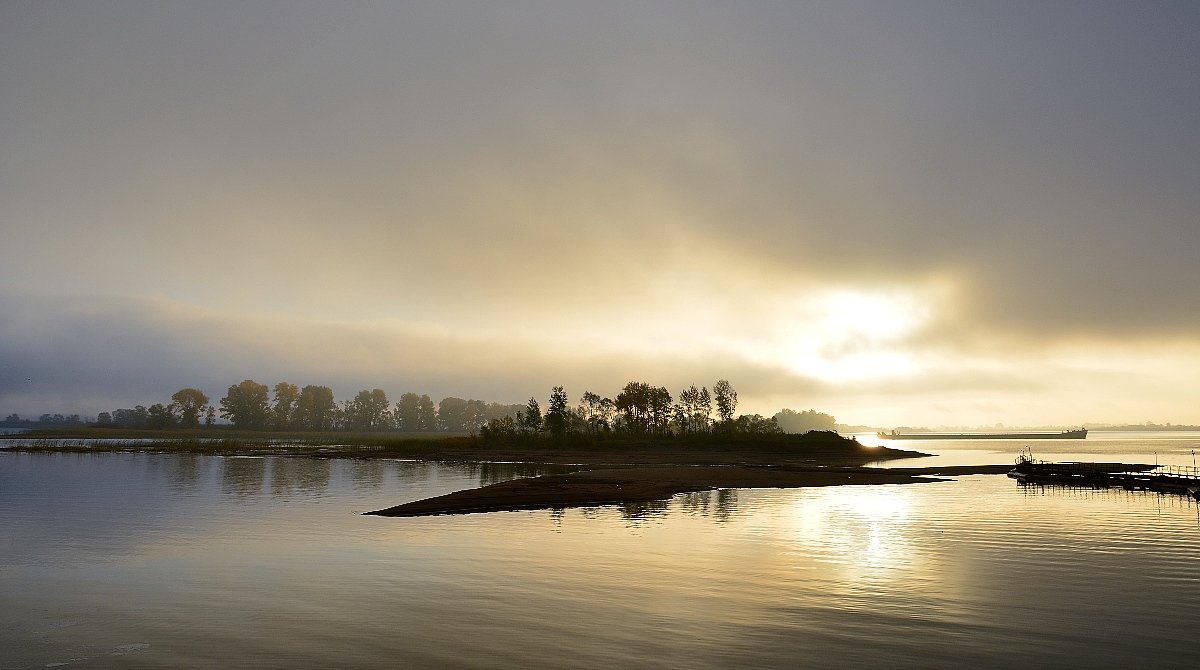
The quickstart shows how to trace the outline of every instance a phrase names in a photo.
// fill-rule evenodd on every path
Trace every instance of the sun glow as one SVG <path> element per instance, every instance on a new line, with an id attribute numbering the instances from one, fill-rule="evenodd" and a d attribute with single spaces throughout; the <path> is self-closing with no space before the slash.
<path id="1" fill-rule="evenodd" d="M 878 292 L 874 293 L 846 290 L 836 290 L 830 292 L 818 300 L 825 314 L 821 322 L 821 327 L 832 333 L 847 333 L 860 334 L 880 340 L 890 340 L 899 338 L 913 331 L 927 316 L 927 309 L 916 295 L 897 292 Z"/>
<path id="2" fill-rule="evenodd" d="M 869 291 L 841 289 L 796 300 L 780 313 L 788 315 L 785 323 L 778 328 L 772 342 L 760 353 L 798 373 L 836 383 L 886 376 L 903 376 L 917 371 L 917 363 L 904 345 L 906 340 L 929 320 L 929 300 L 914 292 L 890 291 Z"/>

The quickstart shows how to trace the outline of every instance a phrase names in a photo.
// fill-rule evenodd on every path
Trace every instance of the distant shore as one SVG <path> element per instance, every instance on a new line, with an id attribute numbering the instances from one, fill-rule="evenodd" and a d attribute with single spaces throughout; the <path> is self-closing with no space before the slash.
<path id="1" fill-rule="evenodd" d="M 334 458 L 399 458 L 435 461 L 500 461 L 589 466 L 642 465 L 798 465 L 857 466 L 876 461 L 929 455 L 920 452 L 883 447 L 869 447 L 834 433 L 810 433 L 803 435 L 651 437 L 642 436 L 584 440 L 517 439 L 504 441 L 488 441 L 469 435 L 373 433 L 261 433 L 218 430 L 170 431 L 65 430 L 36 432 L 13 436 L 0 436 L 0 445 L 10 450 L 29 452 L 122 452 L 189 453 L 217 455 L 283 455 Z"/>
<path id="2" fill-rule="evenodd" d="M 507 462 L 566 466 L 574 472 L 507 481 L 369 512 L 379 516 L 421 516 L 574 507 L 663 500 L 679 493 L 728 488 L 781 488 L 840 485 L 911 484 L 945 481 L 938 476 L 1008 472 L 1010 465 L 883 469 L 863 467 L 870 462 L 925 456 L 929 454 L 885 447 L 870 447 L 832 433 L 745 438 L 735 437 L 678 439 L 626 438 L 566 443 L 549 440 L 519 440 L 506 443 L 487 443 L 474 436 L 399 436 L 392 434 L 215 435 L 198 431 L 165 435 L 89 433 L 43 433 L 9 441 L 8 451 L 63 453 L 129 452 L 234 456 L 281 456 L 365 459 L 406 459 L 436 462 Z"/>

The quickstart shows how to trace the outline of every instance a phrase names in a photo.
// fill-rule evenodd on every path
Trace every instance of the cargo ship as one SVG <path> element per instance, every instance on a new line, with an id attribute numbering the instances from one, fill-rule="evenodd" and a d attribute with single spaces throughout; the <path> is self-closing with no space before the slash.
<path id="1" fill-rule="evenodd" d="M 894 430 L 890 432 L 880 431 L 876 434 L 880 439 L 895 440 L 927 440 L 950 439 L 962 440 L 981 439 L 1026 439 L 1030 440 L 1043 439 L 1085 439 L 1088 432 L 1085 428 L 1056 432 L 1027 432 L 993 433 L 900 433 Z"/>

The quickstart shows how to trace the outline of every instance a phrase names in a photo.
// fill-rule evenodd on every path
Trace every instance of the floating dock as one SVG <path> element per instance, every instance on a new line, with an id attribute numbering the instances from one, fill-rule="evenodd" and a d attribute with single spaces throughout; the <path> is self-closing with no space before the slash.
<path id="1" fill-rule="evenodd" d="M 1104 463 L 1060 463 L 1037 461 L 1022 455 L 1008 475 L 1023 483 L 1048 484 L 1072 487 L 1097 488 L 1122 488 L 1128 490 L 1142 490 L 1187 495 L 1200 501 L 1200 468 L 1189 466 L 1163 466 L 1139 464 Z"/>

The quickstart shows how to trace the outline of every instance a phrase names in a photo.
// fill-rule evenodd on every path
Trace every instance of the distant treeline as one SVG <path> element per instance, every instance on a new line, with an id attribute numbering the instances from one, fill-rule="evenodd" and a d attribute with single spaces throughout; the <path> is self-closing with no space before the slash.
<path id="1" fill-rule="evenodd" d="M 573 435 L 596 437 L 613 435 L 657 436 L 718 434 L 735 435 L 767 435 L 814 430 L 833 430 L 835 420 L 832 416 L 811 411 L 798 413 L 787 409 L 769 418 L 758 415 L 735 415 L 739 395 L 726 380 L 719 380 L 712 388 L 692 386 L 682 389 L 674 399 L 667 389 L 642 382 L 631 381 L 612 399 L 590 391 L 585 392 L 575 406 L 571 406 L 567 395 L 562 386 L 552 388 L 545 414 L 536 398 L 530 398 L 525 407 L 512 416 L 489 420 L 481 429 L 483 439 L 505 439 L 521 435 L 546 435 L 557 438 Z"/>
<path id="2" fill-rule="evenodd" d="M 49 428 L 72 427 L 83 427 L 94 421 L 90 418 L 83 418 L 78 414 L 64 415 L 60 413 L 52 414 L 47 413 L 43 414 L 37 419 L 22 419 L 16 412 L 6 416 L 4 421 L 0 422 L 0 426 L 7 428 Z"/>
<path id="3" fill-rule="evenodd" d="M 810 410 L 799 413 L 786 408 L 769 419 L 758 414 L 736 416 L 737 393 L 726 380 L 719 380 L 712 388 L 691 386 L 681 390 L 676 398 L 665 388 L 642 382 L 628 382 L 613 399 L 588 391 L 572 406 L 562 386 L 553 388 L 544 414 L 536 397 L 521 406 L 447 396 L 435 404 L 428 394 L 404 393 L 393 406 L 384 389 L 361 390 L 353 399 L 337 402 L 330 387 L 279 382 L 273 388 L 249 379 L 229 387 L 225 396 L 214 406 L 203 391 L 190 387 L 175 392 L 168 402 L 101 412 L 92 423 L 77 416 L 43 415 L 38 422 L 24 421 L 12 413 L 3 424 L 15 427 L 67 427 L 88 425 L 129 429 L 158 429 L 214 427 L 219 416 L 242 430 L 305 431 L 378 431 L 478 433 L 485 437 L 540 434 L 555 437 L 573 434 L 596 436 L 615 434 L 664 435 L 713 433 L 756 434 L 801 433 L 812 430 L 835 431 L 835 417 Z"/>
<path id="4" fill-rule="evenodd" d="M 101 412 L 93 425 L 100 427 L 146 429 L 194 428 L 215 426 L 218 415 L 242 430 L 300 431 L 338 431 L 471 432 L 489 420 L 514 414 L 524 405 L 510 405 L 451 397 L 444 398 L 436 405 L 428 394 L 403 393 L 394 407 L 383 389 L 362 390 L 351 400 L 336 402 L 331 387 L 309 384 L 302 388 L 289 382 L 278 382 L 273 388 L 249 379 L 229 387 L 217 405 L 210 404 L 210 398 L 201 390 L 188 387 L 175 392 L 169 402 Z"/>

